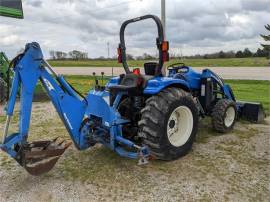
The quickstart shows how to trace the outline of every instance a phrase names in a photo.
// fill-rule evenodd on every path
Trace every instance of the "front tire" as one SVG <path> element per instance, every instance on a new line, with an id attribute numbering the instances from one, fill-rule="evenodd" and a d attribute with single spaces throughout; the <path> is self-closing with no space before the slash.
<path id="1" fill-rule="evenodd" d="M 173 160 L 185 155 L 189 152 L 195 139 L 198 126 L 198 111 L 195 103 L 191 95 L 183 90 L 178 88 L 167 88 L 159 93 L 158 95 L 153 96 L 147 100 L 145 108 L 142 111 L 141 121 L 139 121 L 140 135 L 143 139 L 143 143 L 148 146 L 151 152 L 156 158 L 164 160 Z"/>
<path id="2" fill-rule="evenodd" d="M 212 113 L 212 125 L 213 127 L 217 132 L 224 133 L 228 132 L 232 130 L 236 120 L 237 116 L 237 111 L 236 104 L 234 101 L 227 99 L 222 99 L 218 101 L 214 107 Z"/>

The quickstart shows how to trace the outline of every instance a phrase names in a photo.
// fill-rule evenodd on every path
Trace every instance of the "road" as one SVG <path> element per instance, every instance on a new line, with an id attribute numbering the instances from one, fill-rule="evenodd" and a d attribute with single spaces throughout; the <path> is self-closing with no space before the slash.
<path id="1" fill-rule="evenodd" d="M 223 78 L 226 79 L 237 79 L 258 80 L 270 80 L 270 67 L 207 67 L 212 70 Z M 57 67 L 53 69 L 57 72 L 57 73 L 65 75 L 92 75 L 93 72 L 96 72 L 97 75 L 101 75 L 101 72 L 105 72 L 105 75 L 110 76 L 112 75 L 112 68 L 113 70 L 113 75 L 119 75 L 122 73 L 124 73 L 124 69 L 119 67 L 109 68 L 111 67 Z M 198 71 L 200 71 L 206 67 L 193 67 Z"/>

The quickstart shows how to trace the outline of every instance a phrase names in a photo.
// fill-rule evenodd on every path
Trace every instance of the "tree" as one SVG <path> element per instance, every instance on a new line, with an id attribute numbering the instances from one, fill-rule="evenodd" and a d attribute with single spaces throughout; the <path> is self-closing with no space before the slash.
<path id="1" fill-rule="evenodd" d="M 244 56 L 243 57 L 243 53 L 240 49 L 240 51 L 237 51 L 235 55 L 237 58 L 243 58 Z"/>
<path id="2" fill-rule="evenodd" d="M 50 52 L 49 50 L 50 58 L 54 60 L 55 58 L 56 60 L 55 51 L 51 50 Z"/>
<path id="3" fill-rule="evenodd" d="M 67 53 L 60 51 L 55 51 L 55 55 L 57 60 L 66 59 L 67 55 Z"/>
<path id="4" fill-rule="evenodd" d="M 220 51 L 218 55 L 218 58 L 225 58 L 226 56 L 224 52 L 222 51 Z"/>
<path id="5" fill-rule="evenodd" d="M 68 53 L 70 57 L 71 58 L 76 60 L 83 59 L 87 59 L 88 57 L 88 53 L 79 51 L 78 50 L 74 50 Z"/>
<path id="6" fill-rule="evenodd" d="M 268 55 L 268 53 L 265 48 L 261 49 L 259 47 L 254 55 L 254 57 L 267 57 Z"/>
<path id="7" fill-rule="evenodd" d="M 261 44 L 263 47 L 268 53 L 268 58 L 270 58 L 270 44 Z M 269 35 L 262 35 L 261 33 L 261 37 L 267 42 L 270 41 L 270 33 L 267 34 Z M 268 24 L 266 25 L 265 26 L 266 30 L 270 32 L 270 25 Z"/>
<path id="8" fill-rule="evenodd" d="M 145 53 L 144 53 L 142 57 L 144 60 L 151 60 L 155 58 L 149 54 Z"/>
<path id="9" fill-rule="evenodd" d="M 253 54 L 252 53 L 248 48 L 245 48 L 243 52 L 243 57 L 252 57 Z"/>
<path id="10" fill-rule="evenodd" d="M 126 54 L 126 59 L 129 60 L 134 60 L 134 56 L 130 54 Z"/>

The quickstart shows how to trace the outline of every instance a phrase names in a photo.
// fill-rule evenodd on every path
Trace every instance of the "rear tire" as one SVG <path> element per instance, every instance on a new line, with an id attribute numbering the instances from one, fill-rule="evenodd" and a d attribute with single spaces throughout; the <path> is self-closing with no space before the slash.
<path id="1" fill-rule="evenodd" d="M 222 99 L 218 101 L 214 107 L 212 113 L 212 125 L 213 127 L 217 132 L 224 133 L 228 132 L 232 130 L 236 120 L 237 116 L 237 111 L 236 104 L 234 101 L 227 99 Z"/>
<path id="2" fill-rule="evenodd" d="M 145 108 L 142 111 L 141 121 L 139 121 L 139 134 L 143 139 L 143 143 L 149 147 L 150 151 L 156 158 L 164 160 L 173 160 L 185 155 L 189 152 L 195 139 L 198 126 L 198 111 L 195 103 L 191 95 L 183 90 L 178 88 L 167 88 L 159 93 L 158 95 L 153 96 L 147 100 Z"/>
<path id="3" fill-rule="evenodd" d="M 6 100 L 6 96 L 7 92 L 6 89 L 7 91 L 6 87 L 7 89 L 5 81 L 1 78 L 0 79 L 0 104 L 4 103 Z"/>

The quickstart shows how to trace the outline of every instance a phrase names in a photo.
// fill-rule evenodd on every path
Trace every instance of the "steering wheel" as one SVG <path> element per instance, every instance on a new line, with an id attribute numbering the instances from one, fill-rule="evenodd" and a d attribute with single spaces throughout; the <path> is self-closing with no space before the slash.
<path id="1" fill-rule="evenodd" d="M 183 63 L 176 63 L 169 65 L 167 68 L 167 70 L 175 70 L 179 73 L 185 73 L 189 72 L 189 67 L 185 66 L 185 64 Z"/>

